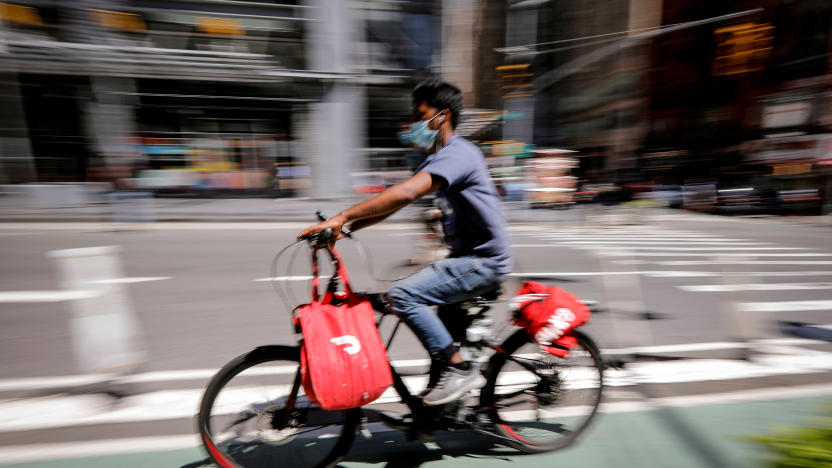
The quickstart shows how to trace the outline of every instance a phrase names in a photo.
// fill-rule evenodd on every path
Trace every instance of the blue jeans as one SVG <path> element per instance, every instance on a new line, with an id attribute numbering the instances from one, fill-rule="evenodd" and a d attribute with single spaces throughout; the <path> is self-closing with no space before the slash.
<path id="1" fill-rule="evenodd" d="M 430 306 L 451 304 L 461 302 L 481 294 L 498 286 L 503 279 L 490 265 L 488 260 L 481 257 L 469 256 L 456 258 L 448 258 L 433 263 L 413 275 L 397 282 L 390 291 L 389 296 L 392 309 L 411 329 L 427 349 L 433 359 L 448 358 L 443 355 L 453 343 L 453 338 L 439 317 L 431 310 Z"/>

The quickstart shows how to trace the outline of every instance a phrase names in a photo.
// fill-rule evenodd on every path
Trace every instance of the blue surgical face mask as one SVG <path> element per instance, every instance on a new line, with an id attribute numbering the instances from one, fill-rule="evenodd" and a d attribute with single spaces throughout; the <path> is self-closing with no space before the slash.
<path id="1" fill-rule="evenodd" d="M 408 137 L 410 144 L 426 151 L 430 151 L 432 150 L 439 132 L 438 130 L 433 130 L 429 129 L 429 124 L 433 119 L 442 114 L 438 113 L 430 119 L 418 122 L 411 125 Z M 400 140 L 405 138 L 400 136 Z"/>
<path id="2" fill-rule="evenodd" d="M 410 146 L 411 144 L 411 140 L 410 131 L 408 130 L 403 130 L 398 133 L 398 139 L 400 143 L 404 146 Z"/>

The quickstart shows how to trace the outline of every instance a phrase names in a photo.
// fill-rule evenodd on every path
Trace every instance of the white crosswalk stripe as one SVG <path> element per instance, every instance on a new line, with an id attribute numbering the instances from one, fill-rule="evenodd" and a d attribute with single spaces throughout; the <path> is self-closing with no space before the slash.
<path id="1" fill-rule="evenodd" d="M 799 247 L 710 247 L 681 247 L 675 246 L 671 247 L 665 246 L 631 246 L 626 249 L 636 251 L 677 251 L 681 252 L 688 251 L 696 251 L 719 252 L 723 253 L 727 251 L 730 252 L 739 250 L 746 251 L 770 251 L 775 250 L 779 251 L 788 250 L 807 250 L 807 248 Z M 596 245 L 576 246 L 576 248 L 584 250 L 621 250 L 621 247 L 615 246 L 611 244 L 594 244 Z"/>
<path id="2" fill-rule="evenodd" d="M 675 286 L 679 289 L 691 292 L 727 292 L 750 291 L 775 291 L 798 290 L 828 290 L 832 291 L 832 282 L 823 282 L 819 283 L 762 283 L 740 284 L 720 284 L 698 285 L 683 285 Z"/>
<path id="3" fill-rule="evenodd" d="M 0 413 L 5 416 L 0 422 L 0 433 L 8 432 L 91 425 L 168 420 L 190 418 L 196 413 L 203 389 L 193 389 L 157 391 L 126 397 L 114 405 L 112 398 L 104 395 L 61 395 L 15 400 L 0 400 Z M 763 357 L 754 362 L 713 359 L 639 363 L 631 364 L 626 371 L 610 369 L 605 376 L 605 384 L 612 387 L 629 386 L 641 383 L 682 383 L 753 378 L 781 375 L 815 373 L 832 371 L 832 353 L 817 353 L 810 355 L 798 354 Z M 242 387 L 229 389 L 228 401 L 259 401 L 265 395 L 283 395 L 291 388 L 287 385 L 262 388 Z M 570 388 L 582 388 L 591 381 L 591 374 L 573 371 L 570 375 Z M 521 372 L 506 373 L 499 384 L 510 385 L 525 382 L 526 374 Z M 427 381 L 427 376 L 404 377 L 409 388 L 423 388 Z M 376 403 L 397 401 L 397 396 L 391 387 Z"/>
<path id="4" fill-rule="evenodd" d="M 815 300 L 813 301 L 788 301 L 766 302 L 749 302 L 737 304 L 741 310 L 751 312 L 778 312 L 801 311 L 812 311 L 827 310 L 832 311 L 832 300 Z"/>
<path id="5" fill-rule="evenodd" d="M 622 258 L 613 263 L 635 266 L 704 267 L 711 271 L 694 271 L 639 269 L 628 271 L 608 271 L 516 272 L 512 276 L 528 278 L 637 275 L 650 278 L 685 278 L 710 277 L 719 278 L 742 277 L 747 278 L 813 276 L 832 276 L 832 271 L 795 271 L 789 268 L 782 271 L 761 271 L 729 272 L 726 267 L 744 265 L 752 268 L 758 266 L 781 266 L 785 268 L 832 265 L 831 252 L 820 252 L 809 248 L 775 244 L 744 238 L 654 226 L 619 226 L 605 229 L 585 228 L 569 228 L 551 232 L 525 231 L 529 238 L 549 241 L 549 243 L 515 243 L 514 248 L 558 247 L 575 249 L 589 253 Z M 687 292 L 698 293 L 788 291 L 832 291 L 832 282 L 794 283 L 785 282 L 732 284 L 726 280 L 723 284 L 678 285 L 674 287 Z M 832 310 L 831 301 L 817 300 L 813 301 L 788 301 L 744 303 L 739 305 L 740 310 L 759 312 L 783 312 Z"/>

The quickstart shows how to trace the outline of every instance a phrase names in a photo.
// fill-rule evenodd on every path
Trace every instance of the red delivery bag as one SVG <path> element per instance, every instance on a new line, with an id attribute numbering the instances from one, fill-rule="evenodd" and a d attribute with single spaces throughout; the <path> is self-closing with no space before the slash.
<path id="1" fill-rule="evenodd" d="M 303 338 L 301 346 L 301 372 L 303 388 L 310 401 L 325 410 L 341 410 L 365 405 L 377 399 L 392 383 L 392 375 L 385 348 L 376 326 L 374 312 L 368 299 L 352 292 L 340 256 L 331 247 L 328 251 L 337 265 L 336 274 L 329 282 L 333 285 L 340 279 L 346 291 L 334 292 L 331 287 L 320 301 L 318 291 L 318 280 L 317 249 L 312 249 L 313 283 L 312 302 L 296 308 Z"/>
<path id="2" fill-rule="evenodd" d="M 534 341 L 538 343 L 543 349 L 556 356 L 562 357 L 567 355 L 570 349 L 576 346 L 577 340 L 571 331 L 575 328 L 585 323 L 590 317 L 590 310 L 576 297 L 567 291 L 555 286 L 550 287 L 538 282 L 525 281 L 510 301 L 509 306 L 513 313 L 514 323 L 524 329 Z"/>

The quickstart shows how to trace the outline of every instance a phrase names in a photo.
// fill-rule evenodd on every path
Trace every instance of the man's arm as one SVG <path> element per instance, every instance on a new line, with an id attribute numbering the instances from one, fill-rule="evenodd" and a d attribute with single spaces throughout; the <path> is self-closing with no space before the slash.
<path id="1" fill-rule="evenodd" d="M 351 231 L 357 231 L 378 223 L 382 221 L 387 218 L 395 212 L 392 212 L 387 214 L 381 215 L 374 217 L 361 219 L 348 224 L 345 226 Z"/>
<path id="2" fill-rule="evenodd" d="M 441 185 L 441 180 L 424 171 L 420 171 L 408 179 L 387 189 L 377 195 L 341 212 L 328 220 L 311 226 L 299 233 L 298 237 L 316 233 L 330 228 L 340 236 L 341 228 L 348 223 L 355 223 L 359 229 L 378 222 L 417 199 L 438 189 Z"/>

